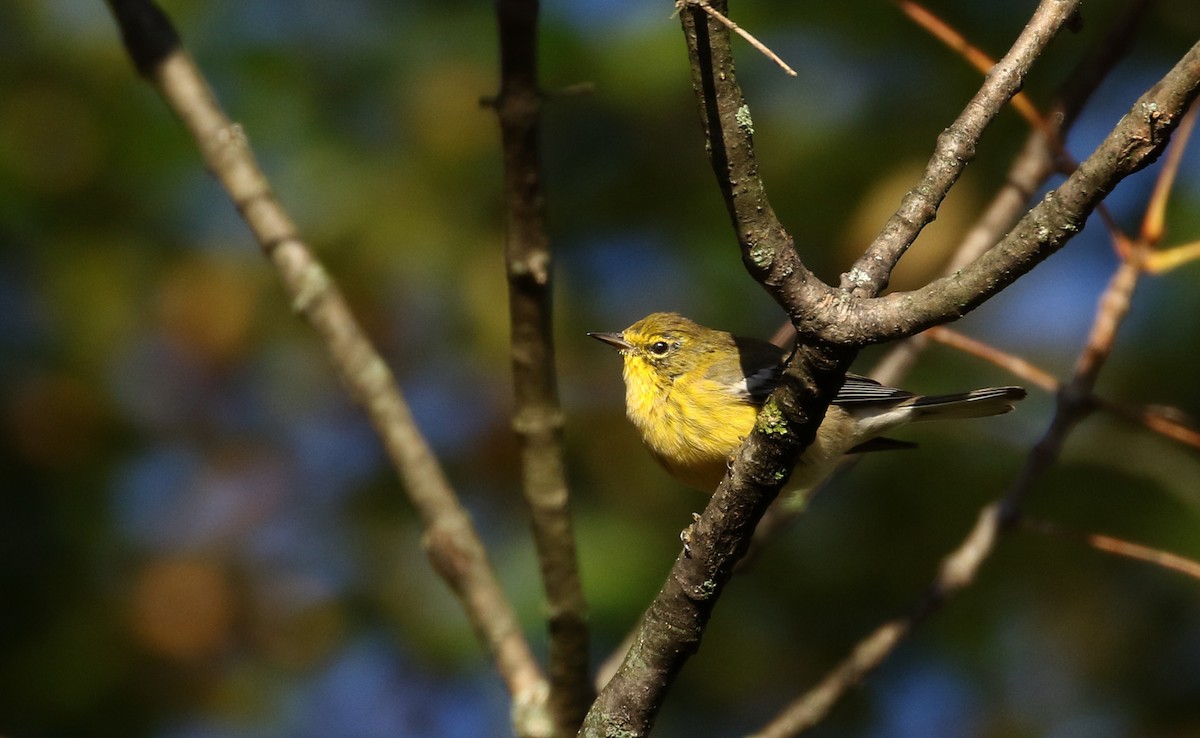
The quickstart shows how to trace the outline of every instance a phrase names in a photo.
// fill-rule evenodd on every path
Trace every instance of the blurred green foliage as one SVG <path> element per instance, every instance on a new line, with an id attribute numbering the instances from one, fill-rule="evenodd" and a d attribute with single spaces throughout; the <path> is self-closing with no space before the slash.
<path id="1" fill-rule="evenodd" d="M 474 736 L 506 733 L 506 697 L 453 599 L 422 558 L 419 528 L 362 415 L 347 401 L 314 337 L 291 315 L 268 267 L 177 123 L 125 59 L 102 2 L 11 0 L 0 6 L 0 572 L 0 734 L 16 736 Z M 534 641 L 543 642 L 540 589 L 519 497 L 512 441 L 496 122 L 479 101 L 497 89 L 495 31 L 489 3 L 175 0 L 162 2 L 232 117 L 241 123 L 274 185 L 387 357 L 479 528 Z M 553 1 L 543 5 L 544 160 L 558 281 L 557 343 L 580 551 L 598 661 L 617 645 L 655 592 L 678 549 L 678 532 L 704 501 L 655 468 L 623 417 L 618 361 L 582 333 L 622 328 L 651 310 L 672 309 L 735 332 L 770 335 L 782 316 L 744 271 L 704 155 L 680 32 L 668 4 Z M 1050 538 L 1012 535 L 975 585 L 918 632 L 818 733 L 833 736 L 1178 736 L 1200 734 L 1200 583 Z M 749 732 L 816 679 L 871 627 L 908 607 L 984 503 L 1002 493 L 1051 415 L 1052 399 L 1037 394 L 1004 419 L 911 433 L 921 451 L 871 457 L 839 482 L 735 580 L 663 713 L 656 735 L 677 736 Z M 745 45 L 738 47 L 766 182 L 807 263 L 834 281 L 914 180 L 934 140 L 978 87 L 978 76 L 885 3 L 738 3 L 734 17 L 800 70 L 793 81 Z M 1099 415 L 1073 436 L 1062 462 L 1029 499 L 1032 514 L 1200 558 L 1200 460 L 1195 451 Z M 1114 260 L 1102 230 L 1095 228 L 960 327 L 1061 374 L 1069 370 Z M 1147 281 L 1099 389 L 1109 398 L 1199 410 L 1197 265 Z M 1164 0 L 1152 8 L 1129 61 L 1100 90 L 1069 143 L 1079 158 L 1200 34 L 1195 0 Z M 997 185 L 1026 131 L 1009 112 L 985 135 L 979 156 L 896 280 L 901 287 L 931 274 Z M 1001 55 L 1035 3 L 928 5 L 990 54 Z M 1026 86 L 1043 107 L 1119 3 L 1088 4 L 1083 30 L 1057 40 Z M 934 347 L 908 382 L 917 391 L 950 391 L 1012 381 L 995 367 Z M 1200 157 L 1187 156 L 1168 220 L 1171 243 L 1200 238 Z M 1128 182 L 1109 203 L 1122 223 L 1136 223 L 1154 172 Z M 595 85 L 590 95 L 552 94 L 582 81 Z"/>

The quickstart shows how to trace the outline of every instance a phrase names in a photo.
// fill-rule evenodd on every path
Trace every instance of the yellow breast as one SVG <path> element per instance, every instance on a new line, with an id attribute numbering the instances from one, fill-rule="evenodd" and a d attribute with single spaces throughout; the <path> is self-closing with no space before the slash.
<path id="1" fill-rule="evenodd" d="M 729 459 L 753 427 L 758 408 L 717 383 L 705 378 L 689 378 L 685 375 L 672 380 L 661 375 L 636 357 L 627 357 L 624 368 L 627 412 L 630 419 L 640 430 L 643 440 L 656 458 L 673 476 L 688 485 L 709 492 L 715 488 L 724 474 Z"/>

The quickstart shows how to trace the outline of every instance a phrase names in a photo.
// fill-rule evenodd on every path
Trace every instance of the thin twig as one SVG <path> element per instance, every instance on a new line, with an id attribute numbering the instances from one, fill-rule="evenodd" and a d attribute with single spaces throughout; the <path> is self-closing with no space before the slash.
<path id="1" fill-rule="evenodd" d="M 1045 520 L 1025 518 L 1022 522 L 1022 529 L 1062 539 L 1079 541 L 1099 550 L 1120 556 L 1150 563 L 1182 574 L 1200 580 L 1200 562 L 1172 553 L 1101 534 L 1075 531 Z"/>
<path id="2" fill-rule="evenodd" d="M 1200 259 L 1200 241 L 1198 241 L 1166 249 L 1157 250 L 1147 256 L 1143 266 L 1147 272 L 1157 275 L 1171 271 L 1193 261 Z"/>
<path id="3" fill-rule="evenodd" d="M 1193 105 L 1180 127 L 1163 167 L 1163 172 L 1156 184 L 1147 216 L 1142 223 L 1141 238 L 1153 247 L 1162 239 L 1165 226 L 1165 212 L 1176 174 L 1189 138 L 1192 132 L 1197 114 L 1197 106 Z M 1156 274 L 1161 274 L 1200 256 L 1200 242 L 1161 251 L 1153 249 L 1144 255 L 1143 267 L 1146 271 Z"/>
<path id="4" fill-rule="evenodd" d="M 925 332 L 930 339 L 983 359 L 1004 369 L 1013 375 L 1048 392 L 1053 393 L 1059 390 L 1060 384 L 1057 378 L 1028 361 L 960 333 L 944 326 L 938 326 Z"/>
<path id="5" fill-rule="evenodd" d="M 922 334 L 932 340 L 986 360 L 1004 369 L 1015 376 L 1048 392 L 1055 393 L 1060 390 L 1060 382 L 1050 374 L 1028 361 L 940 325 Z M 1178 409 L 1160 406 L 1141 407 L 1122 404 L 1094 395 L 1087 400 L 1097 407 L 1118 416 L 1140 424 L 1152 431 L 1170 439 L 1200 449 L 1200 432 L 1191 426 L 1189 421 Z"/>
<path id="6" fill-rule="evenodd" d="M 700 7 L 709 15 L 720 22 L 740 36 L 768 58 L 774 62 L 790 76 L 796 77 L 798 73 L 768 47 L 725 15 L 713 7 L 705 0 L 676 0 L 677 11 L 688 5 Z"/>
<path id="7" fill-rule="evenodd" d="M 220 181 L 266 255 L 277 270 L 294 308 L 320 335 L 342 380 L 366 411 L 425 526 L 423 544 L 433 566 L 459 597 L 472 625 L 496 663 L 514 702 L 514 718 L 523 736 L 548 736 L 553 732 L 544 708 L 549 687 L 524 637 L 516 617 L 495 576 L 468 515 L 458 501 L 430 447 L 418 429 L 391 372 L 357 322 L 333 280 L 298 233 L 292 219 L 276 199 L 249 146 L 243 130 L 226 116 L 162 10 L 148 0 L 107 0 L 130 55 L 141 74 L 152 84 L 188 129 L 212 174 Z"/>
<path id="8" fill-rule="evenodd" d="M 1181 122 L 1165 155 L 1139 231 L 1139 239 L 1149 248 L 1156 246 L 1162 239 L 1165 229 L 1165 216 L 1180 164 L 1187 147 L 1195 122 L 1198 108 L 1194 103 Z"/>
<path id="9" fill-rule="evenodd" d="M 958 53 L 977 70 L 983 74 L 988 74 L 995 65 L 995 60 L 969 41 L 953 27 L 913 0 L 892 0 L 896 5 L 911 19 L 952 50 Z M 1025 92 L 1018 92 L 1010 101 L 1015 110 L 1036 130 L 1042 132 L 1051 140 L 1055 141 L 1056 137 L 1046 119 L 1036 108 Z"/>
<path id="10" fill-rule="evenodd" d="M 935 611 L 942 602 L 970 584 L 982 561 L 991 553 L 999 527 L 997 505 L 989 505 L 982 510 L 973 529 L 955 551 L 944 559 L 937 575 L 923 596 L 909 614 L 884 623 L 858 642 L 851 653 L 800 698 L 793 702 L 770 722 L 755 734 L 752 738 L 788 738 L 799 735 L 822 721 L 838 701 L 886 658 L 912 629 Z"/>

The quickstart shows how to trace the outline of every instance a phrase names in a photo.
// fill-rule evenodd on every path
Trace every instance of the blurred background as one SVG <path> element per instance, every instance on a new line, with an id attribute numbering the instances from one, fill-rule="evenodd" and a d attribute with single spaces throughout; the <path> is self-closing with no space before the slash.
<path id="1" fill-rule="evenodd" d="M 103 2 L 8 0 L 0 6 L 0 735 L 183 738 L 508 735 L 508 698 L 452 597 L 423 559 L 418 524 L 362 413 L 348 401 L 314 335 L 292 315 L 272 272 L 176 121 L 126 60 Z M 416 415 L 475 520 L 535 646 L 544 651 L 541 594 L 519 490 L 511 430 L 497 122 L 478 102 L 498 88 L 492 4 L 457 0 L 163 0 L 231 117 L 242 123 L 275 188 L 389 360 Z M 547 0 L 543 5 L 542 83 L 549 92 L 587 81 L 595 92 L 554 98 L 545 111 L 544 159 L 557 282 L 557 347 L 573 502 L 597 661 L 614 649 L 655 593 L 678 550 L 678 533 L 705 501 L 656 468 L 625 419 L 618 358 L 583 333 L 620 329 L 652 310 L 677 310 L 711 326 L 769 337 L 782 314 L 745 272 L 704 153 L 681 33 L 670 3 Z M 926 624 L 814 734 L 824 736 L 1180 736 L 1200 734 L 1200 581 L 1062 541 L 1018 533 L 1006 539 L 975 585 Z M 822 675 L 871 627 L 908 609 L 984 504 L 1001 494 L 1051 417 L 1053 400 L 1036 390 L 1014 415 L 904 433 L 921 451 L 874 455 L 832 486 L 728 588 L 704 641 L 662 710 L 656 736 L 729 735 L 752 731 Z M 886 3 L 770 2 L 739 2 L 734 16 L 800 72 L 794 80 L 738 41 L 764 178 L 807 263 L 835 283 L 915 180 L 937 136 L 978 88 L 979 76 Z M 1200 453 L 1100 414 L 1073 434 L 1061 462 L 1028 500 L 1031 515 L 1200 558 Z M 957 327 L 1063 376 L 1071 368 L 1115 260 L 1104 231 L 1093 223 L 1079 239 Z M 1111 400 L 1168 404 L 1200 416 L 1200 264 L 1145 281 L 1098 389 Z M 1080 159 L 1200 35 L 1200 9 L 1193 0 L 1162 0 L 1149 13 L 1129 58 L 1101 88 L 1068 141 Z M 986 133 L 977 159 L 908 258 L 894 286 L 906 288 L 934 273 L 996 186 L 1027 130 L 1010 110 Z M 1036 3 L 939 2 L 927 5 L 995 57 L 1004 53 Z M 1042 108 L 1121 3 L 1098 0 L 1037 66 L 1026 88 Z M 915 391 L 946 392 L 1015 381 L 997 368 L 934 346 L 905 383 Z M 1168 244 L 1200 239 L 1200 154 L 1186 156 L 1168 218 Z M 1131 178 L 1108 202 L 1119 222 L 1135 227 L 1155 170 Z"/>

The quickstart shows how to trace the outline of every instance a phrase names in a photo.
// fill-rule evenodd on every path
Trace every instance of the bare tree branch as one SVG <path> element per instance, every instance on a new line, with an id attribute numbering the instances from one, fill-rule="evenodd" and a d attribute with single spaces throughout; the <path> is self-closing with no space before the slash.
<path id="1" fill-rule="evenodd" d="M 1020 218 L 1034 194 L 1057 169 L 1061 146 L 1056 143 L 1064 140 L 1082 109 L 1100 83 L 1125 54 L 1142 23 L 1146 9 L 1153 0 L 1130 0 L 1114 18 L 1105 34 L 1097 40 L 1064 81 L 1047 116 L 1049 128 L 1031 131 L 1025 143 L 1014 159 L 1001 187 L 975 223 L 966 233 L 942 275 L 951 275 L 972 262 L 1003 238 Z M 872 377 L 886 384 L 897 384 L 929 341 L 925 334 L 919 334 L 896 345 L 871 372 Z"/>
<path id="2" fill-rule="evenodd" d="M 700 100 L 706 137 L 710 144 L 710 157 L 735 228 L 747 268 L 787 310 L 800 333 L 843 344 L 864 345 L 871 337 L 838 335 L 822 323 L 802 320 L 804 313 L 822 313 L 826 304 L 860 305 L 815 277 L 803 264 L 790 237 L 773 212 L 761 181 L 754 152 L 752 119 L 734 72 L 727 30 L 689 19 L 694 14 L 682 13 L 693 68 L 693 86 Z M 872 265 L 851 270 L 847 288 L 855 288 L 861 297 L 876 294 L 886 283 L 891 268 L 925 223 L 932 219 L 937 205 L 971 156 L 982 129 L 1017 90 L 1030 64 L 1056 30 L 1071 17 L 1077 4 L 1044 0 L 1030 26 L 994 71 L 958 123 L 943 134 L 923 186 L 916 189 L 924 194 L 910 196 L 868 254 Z M 900 222 L 909 220 L 914 226 L 902 228 Z"/>
<path id="3" fill-rule="evenodd" d="M 493 657 L 514 701 L 514 723 L 520 736 L 551 736 L 551 723 L 544 711 L 548 687 L 488 561 L 487 555 L 464 508 L 460 504 L 414 420 L 390 371 L 353 316 L 335 283 L 299 235 L 291 218 L 275 198 L 266 177 L 257 164 L 242 129 L 226 116 L 162 10 L 148 0 L 107 0 L 136 68 L 160 93 L 191 134 L 210 171 L 219 180 L 280 277 L 294 308 L 321 337 L 339 374 L 354 398 L 366 411 L 425 526 L 423 545 L 431 563 L 460 599 L 479 638 Z"/>
<path id="4" fill-rule="evenodd" d="M 1060 248 L 1081 229 L 1088 215 L 1122 179 L 1152 163 L 1162 153 L 1173 131 L 1200 90 L 1200 44 L 1195 46 L 1155 85 L 1140 97 L 1095 151 L 1057 188 L 1026 214 L 1005 239 L 959 271 L 911 292 L 900 292 L 866 300 L 836 299 L 833 295 L 812 304 L 829 309 L 798 309 L 814 292 L 809 282 L 787 288 L 790 314 L 802 335 L 814 335 L 833 343 L 853 345 L 899 338 L 963 316 L 996 294 Z"/>
<path id="5" fill-rule="evenodd" d="M 575 734 L 593 698 L 588 672 L 588 637 L 585 599 L 579 576 L 574 534 L 570 517 L 562 448 L 563 413 L 558 398 L 552 334 L 552 257 L 545 225 L 545 207 L 539 147 L 542 98 L 538 80 L 537 44 L 538 4 L 536 0 L 499 0 L 495 5 L 500 36 L 501 86 L 494 105 L 500 122 L 504 167 L 504 197 L 506 212 L 506 269 L 509 288 L 513 377 L 516 404 L 513 425 L 520 441 L 524 495 L 529 509 L 542 577 L 548 602 L 550 706 L 560 736 Z"/>
<path id="6" fill-rule="evenodd" d="M 697 647 L 712 608 L 736 561 L 745 553 L 755 525 L 789 473 L 800 451 L 813 439 L 816 427 L 860 342 L 844 341 L 839 348 L 821 341 L 803 340 L 791 361 L 786 380 L 766 404 L 758 425 L 736 456 L 729 475 L 689 534 L 684 553 L 678 558 L 665 585 L 644 616 L 625 661 L 601 693 L 585 721 L 583 735 L 645 735 L 677 671 Z M 782 303 L 791 309 L 802 304 L 818 313 L 829 306 L 835 290 L 819 281 L 800 261 L 790 236 L 773 212 L 759 176 L 752 142 L 753 124 L 734 71 L 728 27 L 714 20 L 704 9 L 690 4 L 680 13 L 713 169 L 734 225 L 747 269 Z M 792 309 L 788 310 L 805 340 L 804 325 Z M 769 462 L 766 466 L 745 463 L 760 458 Z"/>
<path id="7" fill-rule="evenodd" d="M 1056 377 L 1026 360 L 995 348 L 983 342 L 943 326 L 939 326 L 931 329 L 922 335 L 934 341 L 957 349 L 965 353 L 979 357 L 1003 369 L 1025 383 L 1034 385 L 1051 394 L 1058 392 L 1060 388 L 1060 382 Z"/>
<path id="8" fill-rule="evenodd" d="M 987 360 L 1027 383 L 1033 384 L 1050 393 L 1058 393 L 1061 383 L 1046 371 L 1019 357 L 1003 351 L 940 325 L 930 330 L 920 336 Z M 1200 433 L 1190 426 L 1184 414 L 1176 408 L 1160 406 L 1132 406 L 1106 399 L 1099 396 L 1093 396 L 1088 400 L 1098 407 L 1115 415 L 1140 424 L 1152 431 L 1177 442 L 1200 449 Z"/>
<path id="9" fill-rule="evenodd" d="M 942 201 L 967 165 L 975 157 L 975 149 L 985 129 L 1013 96 L 1018 93 L 1032 65 L 1057 34 L 1078 13 L 1079 1 L 1042 0 L 1028 23 L 1005 56 L 987 74 L 984 84 L 953 123 L 939 135 L 934 152 L 919 183 L 904 197 L 900 206 L 874 241 L 843 277 L 841 287 L 858 297 L 873 297 L 886 288 L 893 268 L 925 226 L 933 220 Z"/>
<path id="10" fill-rule="evenodd" d="M 998 527 L 997 505 L 992 504 L 982 510 L 973 529 L 955 551 L 944 559 L 938 574 L 912 612 L 883 624 L 859 642 L 848 656 L 826 675 L 821 681 L 783 711 L 761 730 L 754 734 L 754 738 L 788 738 L 801 734 L 822 721 L 846 692 L 855 686 L 869 673 L 875 669 L 916 626 L 936 610 L 942 602 L 970 584 L 978 568 L 993 548 Z"/>

